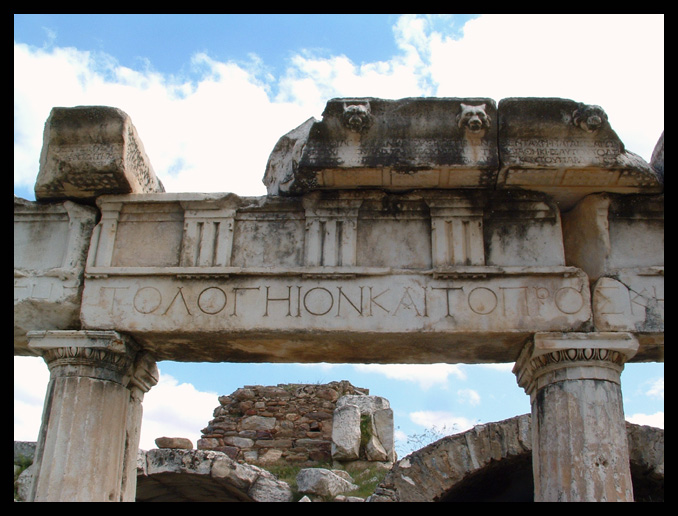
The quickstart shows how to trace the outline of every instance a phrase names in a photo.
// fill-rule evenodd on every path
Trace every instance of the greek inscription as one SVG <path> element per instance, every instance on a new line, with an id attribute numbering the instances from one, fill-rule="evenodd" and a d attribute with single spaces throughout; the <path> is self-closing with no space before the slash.
<path id="1" fill-rule="evenodd" d="M 137 312 L 144 314 L 150 314 L 156 311 L 160 307 L 162 300 L 162 295 L 158 289 L 149 286 L 140 288 L 136 293 L 133 299 L 133 305 Z M 115 292 L 114 290 L 113 296 L 115 296 Z"/>
<path id="2" fill-rule="evenodd" d="M 77 162 L 90 162 L 94 164 L 105 164 L 115 160 L 116 153 L 115 152 L 116 148 L 114 145 L 98 144 L 89 144 L 85 145 L 73 145 L 63 146 L 58 149 L 58 157 L 64 161 Z"/>
<path id="3" fill-rule="evenodd" d="M 496 309 L 498 302 L 497 296 L 491 289 L 484 287 L 477 287 L 470 292 L 467 298 L 468 305 L 471 310 L 477 314 L 486 315 L 490 314 Z"/>
<path id="4" fill-rule="evenodd" d="M 291 316 L 291 292 L 292 286 L 288 286 L 288 296 L 284 298 L 271 298 L 269 294 L 270 286 L 266 286 L 266 307 L 264 317 L 269 317 L 269 302 L 287 302 L 287 317 Z"/>
<path id="5" fill-rule="evenodd" d="M 563 313 L 570 315 L 578 313 L 584 307 L 584 299 L 581 291 L 583 287 L 580 287 L 578 291 L 572 287 L 562 287 L 555 292 L 554 299 L 557 308 Z"/>
<path id="6" fill-rule="evenodd" d="M 125 158 L 127 163 L 136 171 L 136 175 L 139 179 L 143 187 L 148 187 L 152 181 L 150 170 L 147 162 L 138 145 L 132 128 L 130 126 L 128 133 L 127 145 Z"/>
<path id="7" fill-rule="evenodd" d="M 310 314 L 316 316 L 321 316 L 325 315 L 331 311 L 334 305 L 334 298 L 332 294 L 328 289 L 321 287 L 314 287 L 306 292 L 303 298 L 303 304 L 306 311 Z M 321 307 L 316 311 L 308 306 L 307 298 L 314 293 L 312 306 L 314 307 L 318 306 Z"/>
<path id="8" fill-rule="evenodd" d="M 601 301 L 601 305 L 599 307 L 599 313 L 602 315 L 617 315 L 622 314 L 625 312 L 623 308 L 618 307 L 616 301 L 617 297 L 615 295 L 619 288 L 618 286 L 599 286 L 598 289 L 599 300 Z M 603 293 L 603 292 L 609 290 L 615 291 L 610 294 Z"/>
<path id="9" fill-rule="evenodd" d="M 214 315 L 219 313 L 225 308 L 227 301 L 227 295 L 220 287 L 208 287 L 200 292 L 198 296 L 197 303 L 198 308 L 205 314 Z"/>
<path id="10" fill-rule="evenodd" d="M 574 139 L 549 139 L 539 138 L 525 139 L 517 138 L 508 140 L 506 151 L 513 159 L 526 164 L 553 165 L 582 165 L 590 163 L 601 165 L 609 165 L 614 164 L 621 150 L 618 142 L 611 140 L 596 141 L 592 142 Z"/>

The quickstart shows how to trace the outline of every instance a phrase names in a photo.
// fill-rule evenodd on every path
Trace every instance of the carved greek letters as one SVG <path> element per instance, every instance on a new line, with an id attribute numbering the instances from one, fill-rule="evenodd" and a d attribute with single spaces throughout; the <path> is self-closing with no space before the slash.
<path id="1" fill-rule="evenodd" d="M 594 285 L 592 303 L 596 328 L 602 331 L 664 331 L 664 280 L 663 275 L 647 275 L 625 274 L 621 273 L 620 280 L 607 277 L 602 278 Z"/>
<path id="2" fill-rule="evenodd" d="M 412 331 L 425 327 L 441 331 L 465 331 L 497 329 L 551 329 L 551 320 L 558 320 L 565 324 L 586 322 L 590 316 L 589 293 L 583 278 L 510 276 L 503 278 L 475 278 L 435 279 L 430 276 L 405 275 L 393 277 L 368 277 L 347 279 L 269 278 L 158 279 L 127 281 L 118 278 L 114 284 L 93 278 L 89 282 L 102 281 L 95 297 L 90 292 L 85 297 L 85 314 L 96 311 L 103 317 L 114 320 L 117 328 L 128 326 L 171 329 L 188 327 L 239 330 L 264 327 L 273 330 L 293 330 L 394 331 L 401 329 Z M 636 307 L 642 301 L 631 298 Z"/>

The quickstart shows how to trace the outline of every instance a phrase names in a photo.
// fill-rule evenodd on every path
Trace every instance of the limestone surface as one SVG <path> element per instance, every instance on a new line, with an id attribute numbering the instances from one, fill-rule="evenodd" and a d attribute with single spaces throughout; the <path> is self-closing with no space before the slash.
<path id="1" fill-rule="evenodd" d="M 321 121 L 309 120 L 280 139 L 270 157 L 264 180 L 270 195 L 296 195 L 316 189 L 330 189 L 379 187 L 392 191 L 401 191 L 416 188 L 452 188 L 489 186 L 494 184 L 498 167 L 496 140 L 497 125 L 495 101 L 485 98 L 409 98 L 397 100 L 370 98 L 339 98 L 328 101 Z"/>
<path id="2" fill-rule="evenodd" d="M 14 197 L 14 347 L 16 355 L 30 355 L 26 334 L 31 331 L 80 328 L 80 309 L 85 267 L 91 236 L 96 222 L 97 212 L 93 207 L 85 206 L 69 201 L 45 204 Z"/>
<path id="3" fill-rule="evenodd" d="M 104 106 L 80 106 L 71 108 L 54 107 L 45 125 L 39 172 L 35 186 L 36 200 L 59 200 L 68 199 L 92 203 L 99 195 L 115 193 L 131 193 L 164 192 L 162 184 L 157 178 L 130 117 L 120 109 Z"/>
<path id="4" fill-rule="evenodd" d="M 270 473 L 253 465 L 239 464 L 222 453 L 213 451 L 158 449 L 139 452 L 137 472 L 137 501 L 194 501 L 198 500 L 225 501 L 292 502 L 292 493 L 290 487 L 284 482 L 278 480 Z"/>

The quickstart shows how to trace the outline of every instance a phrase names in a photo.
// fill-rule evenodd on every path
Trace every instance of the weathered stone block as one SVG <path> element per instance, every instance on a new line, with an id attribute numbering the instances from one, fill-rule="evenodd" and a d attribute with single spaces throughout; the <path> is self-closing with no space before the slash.
<path id="1" fill-rule="evenodd" d="M 601 277 L 592 287 L 592 303 L 595 329 L 599 331 L 625 331 L 637 333 L 639 340 L 643 345 L 637 360 L 664 360 L 663 338 L 664 330 L 664 267 L 623 269 L 611 276 Z"/>
<path id="2" fill-rule="evenodd" d="M 298 488 L 299 492 L 313 494 L 324 497 L 333 497 L 341 493 L 357 489 L 357 486 L 329 470 L 322 468 L 306 468 L 299 471 L 296 478 Z"/>
<path id="3" fill-rule="evenodd" d="M 614 275 L 618 270 L 632 268 L 655 268 L 664 266 L 664 195 L 648 196 L 628 196 L 608 194 L 594 194 L 582 199 L 575 207 L 563 216 L 563 238 L 566 258 L 568 265 L 579 267 L 593 280 L 605 275 Z"/>
<path id="4" fill-rule="evenodd" d="M 186 449 L 188 450 L 193 449 L 193 445 L 191 441 L 187 438 L 175 437 L 160 437 L 155 439 L 155 443 L 158 448 L 171 449 Z"/>
<path id="5" fill-rule="evenodd" d="M 36 200 L 61 200 L 66 199 L 90 201 L 103 194 L 164 192 L 164 188 L 157 178 L 129 116 L 117 108 L 101 106 L 80 106 L 71 108 L 54 107 L 45 125 L 42 152 L 40 158 L 40 169 L 35 186 Z"/>
<path id="6" fill-rule="evenodd" d="M 14 352 L 18 355 L 32 354 L 27 345 L 26 333 L 30 331 L 74 329 L 80 328 L 80 306 L 87 253 L 97 214 L 95 209 L 68 201 L 61 203 L 43 204 L 14 197 Z"/>
<path id="7" fill-rule="evenodd" d="M 498 145 L 501 164 L 497 185 L 501 188 L 518 188 L 544 191 L 554 196 L 564 208 L 571 207 L 577 200 L 590 193 L 603 191 L 625 193 L 654 193 L 662 191 L 662 185 L 656 172 L 640 157 L 626 150 L 622 142 L 611 128 L 605 113 L 599 106 L 587 105 L 567 99 L 553 98 L 506 98 L 499 102 L 498 114 L 499 118 Z"/>
<path id="8" fill-rule="evenodd" d="M 349 460 L 355 460 L 359 458 L 361 432 L 360 434 L 360 408 L 355 405 L 346 404 L 337 408 L 334 413 L 332 437 L 332 457 L 336 460 L 346 461 Z"/>
<path id="9" fill-rule="evenodd" d="M 494 185 L 498 165 L 496 142 L 496 104 L 491 98 L 410 98 L 395 100 L 368 98 L 342 98 L 328 101 L 321 122 L 309 120 L 280 140 L 270 157 L 264 181 L 271 195 L 294 195 L 317 189 L 332 189 L 378 187 L 394 191 L 422 188 L 474 188 Z"/>

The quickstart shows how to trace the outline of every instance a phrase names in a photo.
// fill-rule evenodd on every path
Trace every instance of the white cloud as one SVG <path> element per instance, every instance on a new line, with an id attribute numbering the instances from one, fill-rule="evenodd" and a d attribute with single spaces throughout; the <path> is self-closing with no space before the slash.
<path id="1" fill-rule="evenodd" d="M 388 378 L 416 383 L 423 389 L 428 389 L 434 386 L 441 387 L 446 387 L 449 376 L 454 376 L 460 379 L 465 379 L 466 375 L 461 366 L 449 364 L 391 364 L 387 365 L 381 364 L 360 364 L 355 366 L 356 369 L 363 372 L 371 372 L 381 374 Z"/>
<path id="2" fill-rule="evenodd" d="M 14 440 L 23 441 L 36 441 L 42 418 L 43 402 L 49 380 L 49 371 L 44 361 L 37 357 L 24 357 L 14 356 Z"/>
<path id="3" fill-rule="evenodd" d="M 664 427 L 664 411 L 661 412 L 657 412 L 653 414 L 648 414 L 638 413 L 631 415 L 626 415 L 626 420 L 634 424 L 641 425 L 645 425 L 663 429 Z"/>
<path id="4" fill-rule="evenodd" d="M 145 396 L 143 403 L 143 421 L 141 431 L 140 448 L 148 450 L 156 447 L 154 442 L 157 437 L 184 437 L 190 439 L 195 447 L 201 434 L 200 430 L 206 427 L 212 417 L 213 411 L 219 405 L 217 392 L 204 392 L 197 390 L 191 383 L 179 383 L 174 377 L 161 373 L 159 381 Z"/>
<path id="5" fill-rule="evenodd" d="M 664 46 L 663 15 L 572 15 L 556 14 L 512 15 L 486 14 L 466 23 L 463 39 L 456 39 L 434 32 L 429 35 L 430 61 L 428 69 L 433 83 L 437 85 L 436 96 L 486 96 L 498 100 L 508 97 L 560 97 L 601 105 L 606 111 L 612 125 L 628 149 L 649 160 L 653 149 L 664 127 Z M 658 108 L 650 110 L 636 108 L 647 103 Z"/>
<path id="6" fill-rule="evenodd" d="M 445 435 L 448 435 L 465 431 L 473 427 L 474 423 L 468 418 L 461 416 L 457 416 L 449 412 L 443 411 L 417 411 L 409 414 L 410 420 L 414 423 L 423 427 L 434 430 Z"/>
<path id="7" fill-rule="evenodd" d="M 650 387 L 646 394 L 651 397 L 659 398 L 663 400 L 664 398 L 664 378 L 660 378 L 662 379 L 655 380 Z"/>
<path id="8" fill-rule="evenodd" d="M 479 405 L 481 401 L 481 398 L 478 392 L 472 389 L 461 389 L 457 391 L 458 399 L 460 403 L 469 404 L 467 405 L 475 406 Z"/>

